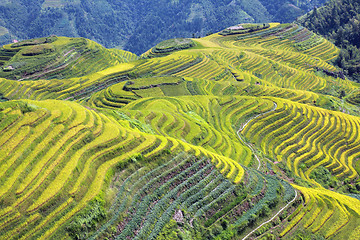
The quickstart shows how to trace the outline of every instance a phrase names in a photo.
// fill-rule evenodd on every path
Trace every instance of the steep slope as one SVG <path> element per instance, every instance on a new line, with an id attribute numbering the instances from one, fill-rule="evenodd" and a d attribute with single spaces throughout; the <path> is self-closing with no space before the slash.
<path id="1" fill-rule="evenodd" d="M 240 165 L 231 159 L 215 154 L 204 149 L 181 143 L 176 139 L 147 134 L 124 126 L 112 118 L 87 109 L 75 103 L 48 100 L 40 102 L 32 101 L 9 102 L 1 104 L 1 152 L 2 182 L 0 196 L 2 201 L 1 220 L 0 224 L 2 237 L 13 237 L 14 232 L 23 239 L 28 239 L 32 237 L 46 239 L 76 213 L 86 206 L 87 202 L 101 193 L 104 179 L 107 175 L 110 168 L 118 164 L 125 164 L 134 157 L 139 156 L 149 159 L 166 149 L 176 152 L 182 149 L 207 157 L 209 161 L 207 167 L 211 168 L 210 160 L 214 161 L 223 172 L 237 184 L 242 179 L 244 171 Z"/>
<path id="2" fill-rule="evenodd" d="M 4 44 L 15 38 L 24 39 L 49 36 L 53 34 L 61 36 L 76 37 L 85 37 L 96 41 L 108 47 L 119 47 L 140 54 L 162 40 L 177 37 L 203 36 L 210 32 L 216 32 L 228 26 L 243 22 L 267 22 L 271 21 L 290 22 L 313 7 L 322 4 L 325 0 L 312 1 L 300 0 L 293 0 L 289 1 L 281 0 L 264 1 L 256 0 L 250 2 L 242 0 L 204 0 L 200 1 L 188 0 L 175 1 L 165 0 L 150 1 L 144 0 L 139 1 L 125 0 L 121 1 L 105 0 L 90 1 L 86 0 L 69 1 L 63 0 L 48 0 L 42 1 L 30 0 L 10 0 L 0 2 L 0 26 L 5 28 L 10 32 L 2 36 L 0 32 L 0 44 Z M 286 16 L 280 13 L 284 10 L 287 14 Z"/>
<path id="3" fill-rule="evenodd" d="M 129 54 L 126 62 L 113 64 L 100 54 L 94 56 L 94 62 L 102 60 L 107 68 L 79 76 L 70 70 L 68 77 L 55 73 L 52 80 L 38 79 L 23 81 L 0 78 L 0 93 L 5 102 L 0 103 L 0 164 L 2 170 L 0 177 L 0 238 L 19 239 L 244 239 L 257 237 L 261 239 L 300 239 L 304 237 L 335 239 L 357 239 L 360 231 L 359 173 L 360 169 L 358 158 L 360 112 L 357 106 L 342 100 L 358 90 L 357 84 L 348 80 L 330 62 L 339 55 L 339 49 L 327 40 L 296 24 L 242 24 L 203 38 L 169 40 L 153 47 L 138 59 Z M 4 49 L 17 48 L 12 44 Z M 112 50 L 100 49 L 104 53 Z"/>
<path id="4" fill-rule="evenodd" d="M 347 74 L 355 80 L 359 82 L 360 80 L 360 16 L 360 1 L 356 0 L 355 1 L 343 0 L 335 0 L 331 1 L 323 7 L 312 11 L 299 19 L 298 22 L 309 29 L 326 37 L 341 49 L 341 53 L 335 62 L 339 67 L 343 68 L 346 74 Z"/>

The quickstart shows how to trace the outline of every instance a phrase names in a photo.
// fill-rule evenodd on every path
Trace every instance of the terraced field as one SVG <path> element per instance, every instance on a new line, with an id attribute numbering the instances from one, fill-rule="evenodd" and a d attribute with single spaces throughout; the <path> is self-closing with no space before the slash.
<path id="1" fill-rule="evenodd" d="M 215 34 L 199 39 L 175 39 L 160 44 L 139 57 L 131 53 L 114 49 L 106 49 L 90 40 L 53 37 L 24 41 L 3 47 L 0 51 L 0 165 L 0 239 L 267 239 L 301 239 L 305 236 L 321 239 L 358 239 L 360 232 L 360 180 L 359 143 L 360 110 L 357 104 L 358 85 L 346 79 L 342 72 L 330 63 L 340 52 L 332 43 L 297 25 L 271 23 L 263 29 L 227 35 Z"/>
<path id="2" fill-rule="evenodd" d="M 81 38 L 77 39 L 62 37 L 50 37 L 46 38 L 31 40 L 26 40 L 21 42 L 3 46 L 1 50 L 6 57 L 2 59 L 3 68 L 0 72 L 0 77 L 4 77 L 10 79 L 15 79 L 19 81 L 38 79 L 45 79 L 78 77 L 98 72 L 106 68 L 138 59 L 136 55 L 125 51 L 114 49 L 106 49 L 100 45 L 92 41 Z"/>
<path id="3" fill-rule="evenodd" d="M 281 100 L 284 105 L 272 113 L 257 119 L 250 124 L 244 129 L 243 134 L 257 145 L 265 154 L 278 161 L 284 161 L 293 172 L 297 176 L 306 178 L 310 180 L 309 176 L 313 170 L 320 166 L 324 166 L 336 177 L 341 179 L 347 177 L 351 179 L 357 178 L 358 174 L 353 167 L 353 159 L 357 159 L 358 133 L 358 118 L 341 113 L 329 111 Z"/>
<path id="4" fill-rule="evenodd" d="M 37 236 L 45 239 L 49 236 L 82 208 L 90 200 L 100 193 L 104 179 L 108 171 L 112 166 L 129 161 L 137 154 L 149 158 L 166 150 L 195 152 L 195 155 L 202 155 L 214 164 L 230 179 L 235 182 L 240 182 L 244 173 L 243 168 L 236 162 L 228 158 L 209 152 L 205 149 L 193 147 L 185 143 L 180 143 L 176 140 L 147 134 L 125 128 L 111 118 L 87 109 L 75 103 L 50 100 L 47 101 L 9 102 L 1 105 L 2 112 L 1 165 L 1 196 L 3 207 L 1 211 L 1 225 L 3 237 L 11 238 L 15 232 L 23 239 Z M 54 216 L 63 216 L 58 219 Z M 27 232 L 25 226 L 29 228 Z"/>

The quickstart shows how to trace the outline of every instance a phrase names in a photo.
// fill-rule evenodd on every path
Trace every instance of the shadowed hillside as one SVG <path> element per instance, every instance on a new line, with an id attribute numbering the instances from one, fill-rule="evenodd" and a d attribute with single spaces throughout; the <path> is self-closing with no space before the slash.
<path id="1" fill-rule="evenodd" d="M 144 52 L 154 45 L 169 38 L 203 36 L 210 33 L 219 31 L 223 28 L 239 23 L 248 22 L 291 22 L 314 7 L 322 5 L 327 0 L 273 0 L 269 1 L 261 0 L 246 1 L 242 0 L 203 0 L 199 1 L 189 0 L 158 0 L 154 1 L 142 0 L 138 1 L 128 0 L 98 0 L 94 1 L 84 0 L 3 0 L 0 4 L 0 38 L 0 44 L 8 44 L 14 39 L 25 39 L 49 36 L 53 34 L 60 36 L 75 37 L 82 37 L 97 41 L 107 47 L 118 47 L 139 54 Z"/>
<path id="2" fill-rule="evenodd" d="M 334 0 L 329 2 L 323 7 L 312 11 L 299 19 L 298 22 L 302 25 L 326 37 L 341 49 L 339 56 L 335 61 L 335 64 L 344 69 L 345 73 L 355 81 L 360 82 L 360 14 L 359 16 L 360 8 L 360 1 L 338 0 Z"/>

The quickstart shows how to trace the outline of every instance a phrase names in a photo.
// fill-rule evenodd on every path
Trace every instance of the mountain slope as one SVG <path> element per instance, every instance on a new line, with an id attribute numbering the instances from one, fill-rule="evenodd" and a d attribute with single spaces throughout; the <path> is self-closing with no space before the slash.
<path id="1" fill-rule="evenodd" d="M 298 22 L 302 25 L 326 37 L 341 49 L 341 53 L 335 62 L 338 66 L 344 69 L 346 73 L 356 81 L 360 82 L 360 13 L 360 1 L 338 0 L 331 1 L 323 7 L 315 10 L 300 18 Z"/>
<path id="2" fill-rule="evenodd" d="M 16 80 L 0 78 L 0 93 L 4 102 L 0 103 L 0 182 L 0 238 L 19 239 L 242 239 L 257 237 L 261 239 L 302 239 L 306 237 L 322 239 L 357 239 L 360 231 L 359 133 L 360 113 L 358 106 L 342 100 L 358 89 L 358 85 L 345 78 L 330 62 L 338 56 L 340 50 L 327 40 L 296 24 L 243 24 L 203 38 L 183 39 L 170 39 L 155 46 L 137 59 L 129 55 L 128 62 L 117 62 L 104 69 L 79 76 L 69 70 L 69 77 L 63 78 L 62 72 L 55 72 L 52 78 L 42 79 L 35 76 Z M 102 56 L 112 50 L 100 48 L 93 60 L 106 61 Z M 65 40 L 64 48 L 82 39 L 59 38 Z M 36 46 L 47 45 L 38 38 Z M 35 59 L 40 55 L 29 55 L 28 60 Z M 44 59 L 53 52 L 44 52 Z"/>
<path id="3" fill-rule="evenodd" d="M 75 1 L 58 0 L 46 1 L 10 0 L 0 3 L 0 26 L 5 28 L 8 33 L 0 34 L 0 44 L 7 43 L 14 38 L 25 39 L 48 36 L 54 34 L 59 36 L 78 37 L 84 37 L 98 42 L 108 47 L 119 47 L 138 54 L 142 53 L 160 41 L 175 37 L 203 36 L 210 32 L 217 32 L 223 28 L 243 22 L 267 22 L 271 21 L 288 22 L 303 14 L 313 7 L 322 4 L 326 0 L 312 1 L 286 1 L 282 0 L 264 1 L 224 0 L 220 1 L 208 0 L 196 1 L 190 0 L 174 1 L 166 0 L 148 1 L 144 0 L 138 1 L 125 0 L 120 2 L 112 0 L 87 1 L 89 0 Z M 287 15 L 280 14 L 284 9 Z"/>
<path id="4" fill-rule="evenodd" d="M 43 79 L 75 77 L 79 77 L 103 70 L 108 67 L 135 60 L 138 58 L 135 54 L 121 50 L 115 49 L 106 49 L 100 45 L 92 41 L 83 38 L 79 39 L 52 36 L 46 38 L 27 40 L 13 44 L 4 46 L 0 49 L 4 57 L 0 61 L 2 68 L 0 71 L 0 76 L 5 78 L 21 80 L 42 78 Z"/>

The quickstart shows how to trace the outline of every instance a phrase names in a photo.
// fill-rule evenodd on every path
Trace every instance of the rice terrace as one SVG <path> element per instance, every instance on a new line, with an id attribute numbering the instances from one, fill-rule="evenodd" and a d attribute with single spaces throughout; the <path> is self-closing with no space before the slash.
<path id="1" fill-rule="evenodd" d="M 340 50 L 328 40 L 297 24 L 247 24 L 231 27 L 202 38 L 169 39 L 155 46 L 140 56 L 123 50 L 108 49 L 88 39 L 51 36 L 4 45 L 0 51 L 0 239 L 199 239 L 360 239 L 360 109 L 357 101 L 359 84 L 349 80 L 332 62 L 338 55 Z M 45 1 L 51 5 L 57 1 Z"/>

